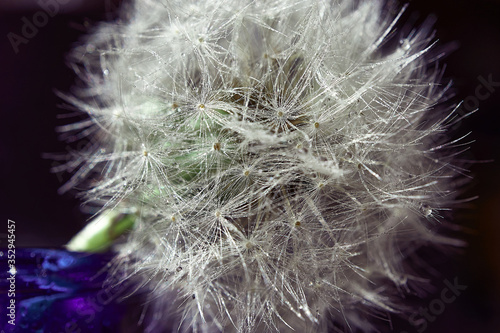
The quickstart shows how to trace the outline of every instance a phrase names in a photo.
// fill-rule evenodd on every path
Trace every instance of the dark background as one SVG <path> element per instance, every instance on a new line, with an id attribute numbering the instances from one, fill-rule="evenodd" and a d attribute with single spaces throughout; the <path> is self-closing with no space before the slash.
<path id="1" fill-rule="evenodd" d="M 66 144 L 58 141 L 54 128 L 65 123 L 65 119 L 57 119 L 62 101 L 54 94 L 55 90 L 68 91 L 75 79 L 74 74 L 65 65 L 65 57 L 83 34 L 98 21 L 115 18 L 113 11 L 119 1 L 112 0 L 94 1 L 71 1 L 66 5 L 62 5 L 60 13 L 49 20 L 27 44 L 21 44 L 16 55 L 7 38 L 9 31 L 21 35 L 22 16 L 30 20 L 40 8 L 35 1 L 1 1 L 0 6 L 0 204 L 0 247 L 4 246 L 8 219 L 16 221 L 16 247 L 61 247 L 84 225 L 88 215 L 83 214 L 79 202 L 71 192 L 60 196 L 56 191 L 69 176 L 52 174 L 49 170 L 56 162 L 42 158 L 42 153 L 66 151 Z M 433 321 L 429 323 L 425 332 L 483 332 L 487 333 L 500 332 L 500 87 L 479 104 L 479 111 L 467 118 L 457 134 L 473 131 L 469 138 L 475 141 L 464 158 L 476 161 L 469 168 L 474 178 L 463 196 L 480 196 L 464 208 L 456 219 L 464 227 L 463 234 L 469 245 L 452 256 L 438 268 L 443 276 L 434 281 L 435 290 L 421 305 L 428 306 L 444 287 L 443 280 L 456 278 L 468 288 Z M 475 94 L 479 76 L 487 78 L 490 74 L 495 82 L 500 82 L 500 1 L 494 0 L 463 1 L 459 0 L 413 0 L 401 23 L 416 19 L 417 24 L 431 14 L 436 15 L 438 19 L 435 25 L 440 45 L 457 42 L 458 48 L 443 60 L 447 65 L 445 78 L 453 79 L 457 102 Z M 417 331 L 402 320 L 395 319 L 393 332 L 399 333 L 405 330 L 412 333 Z"/>

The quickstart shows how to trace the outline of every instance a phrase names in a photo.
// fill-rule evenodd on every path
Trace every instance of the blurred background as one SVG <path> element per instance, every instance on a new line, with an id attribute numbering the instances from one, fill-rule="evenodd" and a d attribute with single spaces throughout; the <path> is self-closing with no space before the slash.
<path id="1" fill-rule="evenodd" d="M 67 54 L 98 21 L 115 19 L 120 0 L 60 0 L 58 9 L 41 6 L 46 1 L 24 0 L 1 0 L 0 5 L 0 223 L 0 247 L 6 247 L 7 218 L 16 221 L 16 247 L 59 248 L 81 229 L 89 215 L 82 212 L 79 200 L 74 198 L 74 193 L 58 194 L 57 189 L 68 179 L 68 175 L 56 175 L 49 171 L 57 162 L 41 158 L 43 153 L 66 152 L 66 144 L 59 141 L 54 127 L 68 122 L 56 116 L 64 112 L 60 107 L 62 101 L 55 95 L 55 91 L 69 91 L 75 79 L 74 73 L 64 64 Z M 491 333 L 500 332 L 500 85 L 492 88 L 490 96 L 482 100 L 476 99 L 476 89 L 482 82 L 480 77 L 500 83 L 500 0 L 415 0 L 409 2 L 409 6 L 401 22 L 421 23 L 429 14 L 438 17 L 435 26 L 440 46 L 450 45 L 456 49 L 443 60 L 446 65 L 445 79 L 454 80 L 455 102 L 466 100 L 470 109 L 477 102 L 478 111 L 466 119 L 456 135 L 472 132 L 468 139 L 475 141 L 463 158 L 472 161 L 469 174 L 474 177 L 462 197 L 479 196 L 458 213 L 457 221 L 463 228 L 462 237 L 467 240 L 468 246 L 449 255 L 439 266 L 441 277 L 432 282 L 434 290 L 421 304 L 427 308 L 445 287 L 444 280 L 458 279 L 459 284 L 468 286 L 466 290 L 439 315 L 428 322 L 425 332 L 480 332 Z M 418 332 L 415 328 L 404 321 L 394 318 L 392 332 Z M 22 30 L 26 21 L 38 23 L 38 28 L 28 31 L 29 38 L 23 37 Z M 41 10 L 51 15 L 40 15 Z"/>

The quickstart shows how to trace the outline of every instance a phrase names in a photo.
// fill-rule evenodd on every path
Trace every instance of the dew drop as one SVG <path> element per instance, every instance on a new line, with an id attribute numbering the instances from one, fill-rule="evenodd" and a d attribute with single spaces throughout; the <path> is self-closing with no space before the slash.
<path id="1" fill-rule="evenodd" d="M 409 40 L 405 38 L 405 39 L 400 40 L 401 48 L 406 51 L 408 51 L 409 50 L 411 46 Z"/>
<path id="2" fill-rule="evenodd" d="M 424 205 L 422 207 L 422 211 L 425 217 L 427 217 L 431 216 L 433 212 L 432 208 L 428 207 L 430 206 Z"/>

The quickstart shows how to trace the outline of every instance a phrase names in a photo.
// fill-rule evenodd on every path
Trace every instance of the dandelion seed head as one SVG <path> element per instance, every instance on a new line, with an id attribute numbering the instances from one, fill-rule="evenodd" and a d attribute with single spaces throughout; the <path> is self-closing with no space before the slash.
<path id="1" fill-rule="evenodd" d="M 409 283 L 404 261 L 424 244 L 454 242 L 436 234 L 433 223 L 443 218 L 439 213 L 453 203 L 457 169 L 453 159 L 457 144 L 445 136 L 452 108 L 444 105 L 448 86 L 440 84 L 442 74 L 432 57 L 433 34 L 426 24 L 403 37 L 395 28 L 399 11 L 382 1 L 319 0 L 247 1 L 136 0 L 126 14 L 130 19 L 102 25 L 73 56 L 73 63 L 87 87 L 66 98 L 90 117 L 65 128 L 69 138 L 91 137 L 91 143 L 67 164 L 76 173 L 67 187 L 88 185 L 82 196 L 104 209 L 138 208 L 141 216 L 125 242 L 119 244 L 115 273 L 137 280 L 150 289 L 154 318 L 168 318 L 182 332 L 326 332 L 331 325 L 364 332 L 375 330 L 369 319 L 382 313 L 405 312 L 398 294 Z M 161 329 L 163 321 L 153 320 L 150 330 Z"/>

